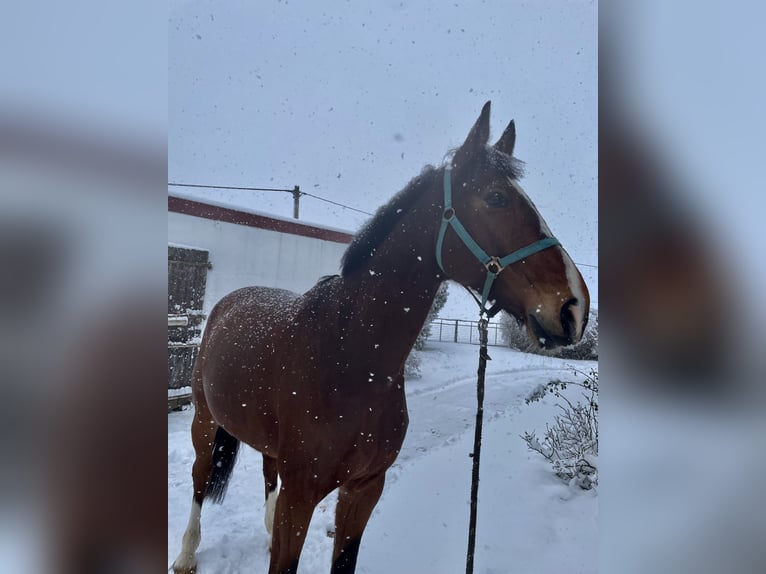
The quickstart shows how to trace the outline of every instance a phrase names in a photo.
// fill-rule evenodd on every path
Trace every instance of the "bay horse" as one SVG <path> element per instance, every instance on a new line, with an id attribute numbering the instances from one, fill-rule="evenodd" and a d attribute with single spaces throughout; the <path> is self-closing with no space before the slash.
<path id="1" fill-rule="evenodd" d="M 222 501 L 241 440 L 262 453 L 266 500 L 266 527 L 271 536 L 270 574 L 295 574 L 314 507 L 333 490 L 338 489 L 331 573 L 354 573 L 363 531 L 383 489 L 386 472 L 398 456 L 408 425 L 403 368 L 440 285 L 448 278 L 478 292 L 525 323 L 531 339 L 543 347 L 573 344 L 581 338 L 588 314 L 589 294 L 581 275 L 518 183 L 523 164 L 512 156 L 516 134 L 513 120 L 496 143 L 489 145 L 490 105 L 488 101 L 467 137 L 445 167 L 427 167 L 370 219 L 349 245 L 343 257 L 340 276 L 325 277 L 303 295 L 280 289 L 253 287 L 240 289 L 224 297 L 211 312 L 193 372 L 194 417 L 191 432 L 195 452 L 192 507 L 180 554 L 172 566 L 176 574 L 195 573 L 203 500 Z"/>

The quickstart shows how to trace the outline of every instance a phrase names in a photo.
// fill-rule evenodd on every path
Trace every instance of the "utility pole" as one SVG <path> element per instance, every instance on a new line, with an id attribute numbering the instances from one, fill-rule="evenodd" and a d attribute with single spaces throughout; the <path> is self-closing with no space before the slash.
<path id="1" fill-rule="evenodd" d="M 301 194 L 299 186 L 295 185 L 292 191 L 294 201 L 293 210 L 293 216 L 295 220 L 299 219 L 299 199 Z"/>

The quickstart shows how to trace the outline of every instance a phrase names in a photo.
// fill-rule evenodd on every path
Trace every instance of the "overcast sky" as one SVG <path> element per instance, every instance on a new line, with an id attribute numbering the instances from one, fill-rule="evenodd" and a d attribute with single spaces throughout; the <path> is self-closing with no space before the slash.
<path id="1" fill-rule="evenodd" d="M 516 155 L 527 163 L 527 175 L 521 183 L 576 262 L 597 265 L 597 3 L 593 1 L 395 1 L 369 2 L 296 0 L 287 2 L 171 0 L 169 28 L 169 181 L 222 185 L 291 188 L 298 184 L 303 191 L 371 213 L 400 189 L 427 164 L 440 164 L 446 152 L 462 142 L 486 100 L 492 100 L 492 135 L 495 139 L 513 117 L 517 126 Z M 274 192 L 205 191 L 173 189 L 284 216 L 292 216 L 292 196 Z M 301 201 L 301 219 L 355 231 L 367 217 L 304 195 Z M 597 269 L 580 267 L 597 302 Z"/>

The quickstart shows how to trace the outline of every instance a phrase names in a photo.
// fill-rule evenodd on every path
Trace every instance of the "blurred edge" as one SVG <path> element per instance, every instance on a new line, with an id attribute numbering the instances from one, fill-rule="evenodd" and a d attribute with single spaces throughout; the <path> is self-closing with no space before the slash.
<path id="1" fill-rule="evenodd" d="M 163 532 L 166 509 L 164 381 L 166 218 L 165 189 L 166 9 L 140 2 L 118 8 L 90 2 L 56 4 L 30 2 L 10 6 L 0 26 L 4 75 L 0 82 L 0 368 L 2 372 L 2 421 L 3 483 L 0 548 L 5 570 L 19 572 L 140 572 L 168 568 Z M 764 138 L 763 8 L 752 2 L 605 2 L 600 9 L 600 93 L 601 349 L 603 382 L 601 572 L 766 572 L 764 502 L 759 480 L 764 473 L 762 388 L 764 303 L 762 167 Z"/>
<path id="2" fill-rule="evenodd" d="M 600 358 L 601 386 L 600 511 L 600 572 L 689 574 L 766 572 L 766 522 L 762 510 L 766 501 L 759 479 L 766 469 L 764 395 L 766 375 L 763 338 L 765 312 L 762 163 L 765 157 L 763 103 L 766 99 L 766 78 L 762 61 L 764 8 L 755 2 L 619 1 L 600 4 L 599 81 Z"/>
<path id="3" fill-rule="evenodd" d="M 78 1 L 61 4 L 34 1 L 6 6 L 0 28 L 0 181 L 0 345 L 2 448 L 0 532 L 0 570 L 6 572 L 146 572 L 166 569 L 166 440 L 164 323 L 166 258 L 166 8 L 141 0 L 125 6 Z"/>

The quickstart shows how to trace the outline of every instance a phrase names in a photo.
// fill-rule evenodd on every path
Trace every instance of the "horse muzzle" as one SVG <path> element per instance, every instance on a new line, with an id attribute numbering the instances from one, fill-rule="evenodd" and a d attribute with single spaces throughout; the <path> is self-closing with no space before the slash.
<path id="1" fill-rule="evenodd" d="M 545 349 L 554 349 L 558 347 L 571 345 L 576 343 L 581 339 L 587 320 L 587 314 L 577 307 L 582 304 L 575 298 L 571 298 L 564 303 L 560 309 L 558 316 L 551 321 L 547 321 L 537 313 L 527 313 L 527 323 L 530 335 L 534 343 Z M 584 316 L 584 320 L 579 318 Z"/>

